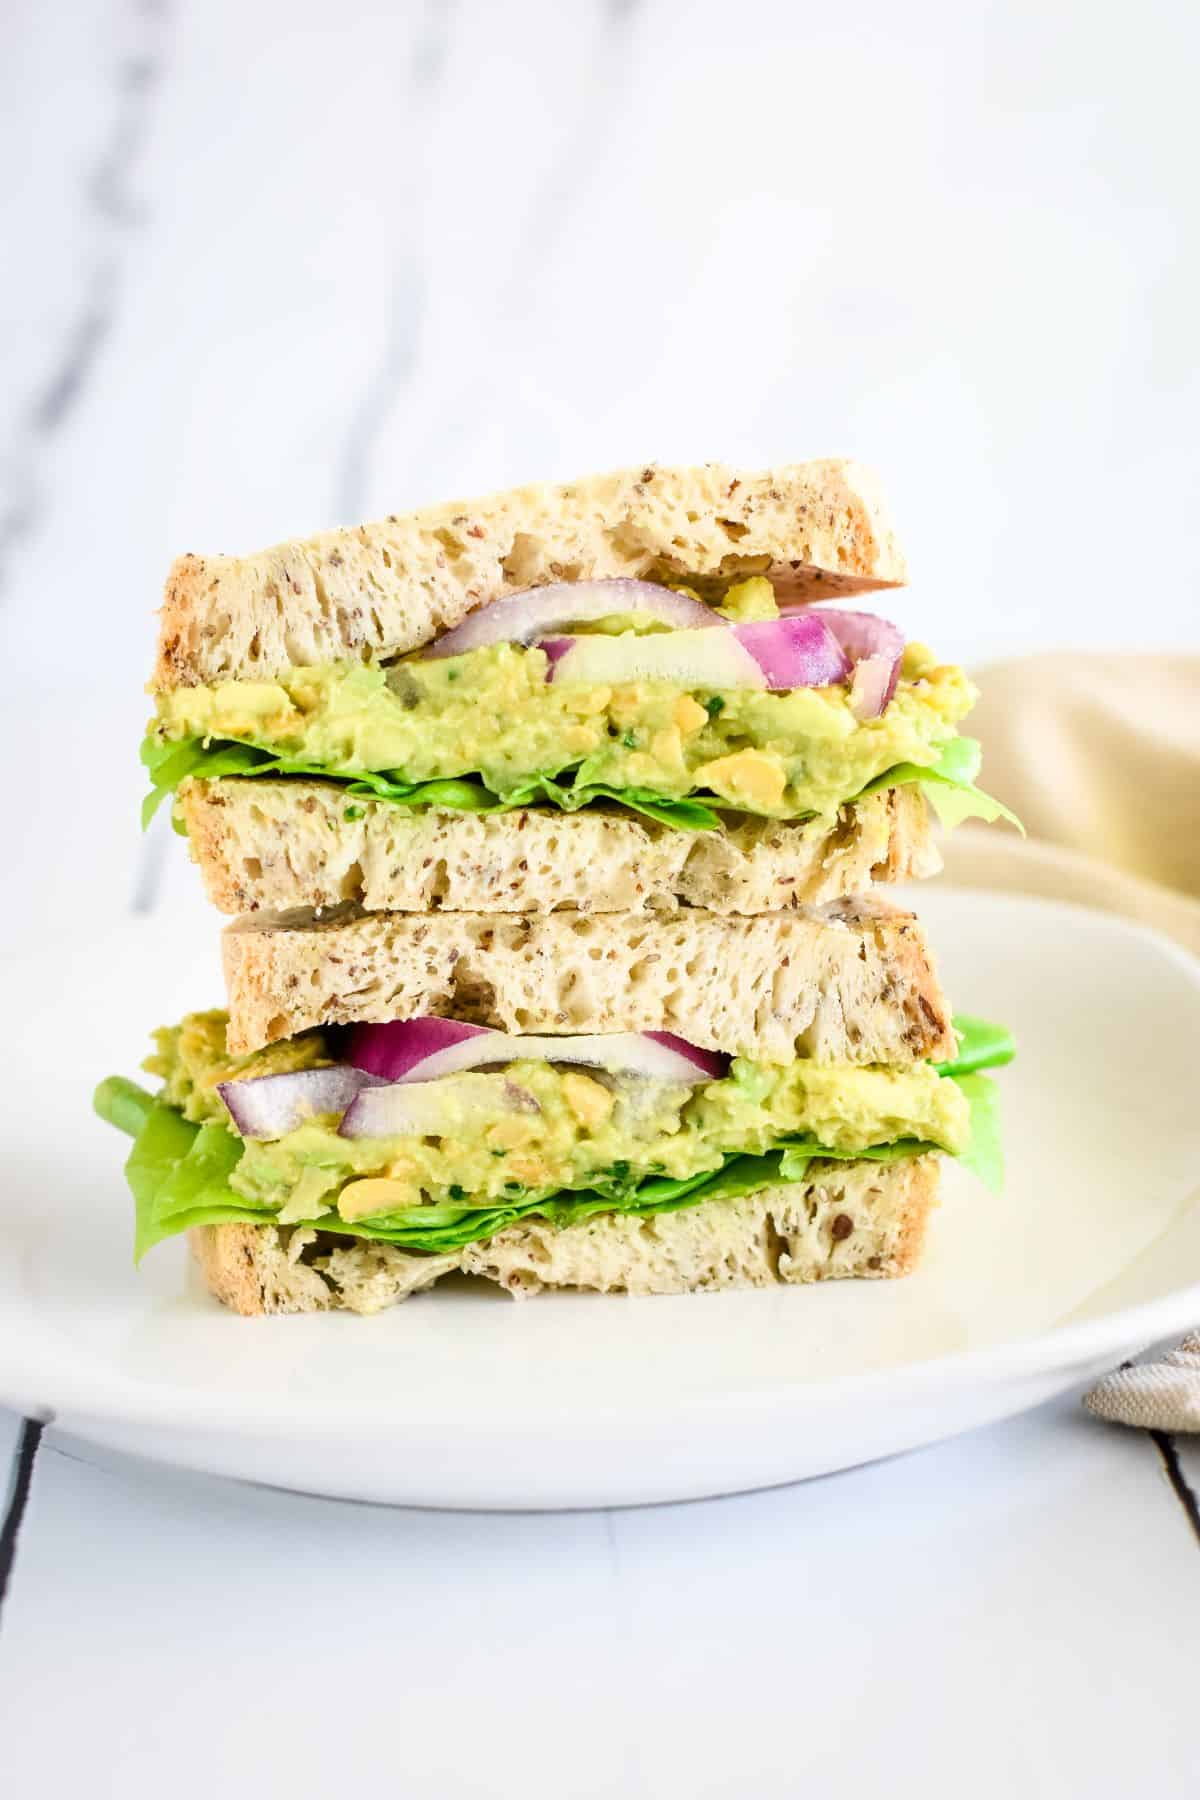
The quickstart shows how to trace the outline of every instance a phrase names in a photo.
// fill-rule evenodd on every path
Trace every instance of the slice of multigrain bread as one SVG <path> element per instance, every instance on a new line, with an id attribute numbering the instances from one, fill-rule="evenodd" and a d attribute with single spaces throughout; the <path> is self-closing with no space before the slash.
<path id="1" fill-rule="evenodd" d="M 668 1030 L 716 1051 L 777 1063 L 808 1055 L 823 1061 L 900 1064 L 957 1053 L 950 1013 L 916 917 L 876 900 L 856 899 L 815 911 L 728 918 L 695 908 L 675 914 L 375 914 L 317 924 L 240 921 L 222 934 L 231 1054 L 240 1055 L 313 1027 L 441 1015 L 527 1034 Z"/>
<path id="2" fill-rule="evenodd" d="M 662 1295 L 842 1278 L 887 1278 L 909 1273 L 920 1255 L 929 1214 L 936 1201 L 939 1159 L 929 1155 L 887 1165 L 827 1162 L 813 1164 L 805 1181 L 657 1215 L 605 1214 L 562 1230 L 532 1219 L 511 1227 L 486 1242 L 443 1256 L 418 1256 L 385 1243 L 336 1239 L 308 1227 L 282 1228 L 233 1224 L 197 1228 L 188 1235 L 205 1284 L 216 1297 L 241 1314 L 288 1313 L 343 1308 L 366 1315 L 402 1301 L 454 1271 L 495 1281 L 517 1298 L 560 1287 L 639 1295 Z"/>
<path id="3" fill-rule="evenodd" d="M 180 809 L 210 900 L 225 914 L 329 909 L 351 902 L 369 911 L 456 911 L 526 913 L 672 910 L 683 904 L 722 913 L 753 914 L 821 904 L 889 882 L 930 876 L 941 867 L 924 798 L 916 786 L 889 790 L 843 808 L 836 819 L 789 823 L 739 817 L 720 832 L 679 832 L 616 810 L 587 809 L 569 818 L 545 808 L 490 815 L 431 810 L 411 812 L 381 800 L 348 795 L 333 783 L 263 779 L 190 780 L 180 792 Z"/>
<path id="4" fill-rule="evenodd" d="M 537 484 L 477 500 L 441 504 L 359 527 L 329 531 L 244 557 L 186 555 L 173 565 L 166 586 L 152 690 L 231 679 L 271 679 L 291 667 L 403 654 L 426 643 L 482 605 L 517 590 L 554 581 L 624 576 L 712 581 L 765 572 L 785 596 L 815 598 L 894 586 L 906 580 L 905 564 L 875 478 L 853 461 L 830 459 L 749 472 L 714 464 L 676 469 L 649 465 L 563 484 Z"/>

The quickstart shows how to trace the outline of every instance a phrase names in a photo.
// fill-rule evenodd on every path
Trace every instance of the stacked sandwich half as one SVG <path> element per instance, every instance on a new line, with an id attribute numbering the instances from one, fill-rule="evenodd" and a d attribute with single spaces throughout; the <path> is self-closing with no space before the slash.
<path id="1" fill-rule="evenodd" d="M 903 583 L 905 566 L 874 486 L 856 465 L 830 460 L 767 471 L 650 468 L 417 512 L 241 558 L 182 559 L 169 576 L 152 687 L 156 711 L 143 751 L 155 804 L 168 796 L 215 905 L 235 918 L 223 937 L 227 1010 L 193 1015 L 156 1033 L 156 1095 L 115 1076 L 98 1090 L 97 1109 L 135 1137 L 126 1170 L 137 1204 L 137 1253 L 186 1231 L 211 1292 L 241 1312 L 381 1308 L 459 1271 L 525 1294 L 556 1286 L 650 1294 L 907 1272 L 918 1256 L 944 1152 L 995 1175 L 995 1115 L 981 1068 L 1011 1054 L 1002 1031 L 952 1017 L 917 919 L 883 899 L 880 884 L 936 873 L 930 804 L 949 822 L 1003 811 L 974 786 L 979 748 L 957 731 L 974 698 L 969 682 L 855 598 Z"/>

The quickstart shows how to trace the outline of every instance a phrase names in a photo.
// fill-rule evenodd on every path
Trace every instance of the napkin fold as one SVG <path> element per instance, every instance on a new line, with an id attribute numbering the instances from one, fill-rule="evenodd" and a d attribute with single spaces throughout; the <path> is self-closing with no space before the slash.
<path id="1" fill-rule="evenodd" d="M 1084 1396 L 1084 1404 L 1100 1418 L 1123 1424 L 1169 1432 L 1200 1432 L 1200 1333 L 1190 1333 L 1176 1349 L 1149 1363 L 1124 1366 L 1106 1377 Z"/>
<path id="2" fill-rule="evenodd" d="M 1029 840 L 998 828 L 961 827 L 943 846 L 947 879 L 957 885 L 998 888 L 1064 899 L 1118 913 L 1157 928 L 1200 956 L 1200 656 L 1102 655 L 1058 652 L 996 664 L 979 673 L 982 695 L 967 728 L 984 743 L 984 785 L 1023 818 Z"/>
<path id="3" fill-rule="evenodd" d="M 956 885 L 1030 893 L 1111 911 L 1158 929 L 1200 957 L 1200 656 L 1055 652 L 998 663 L 978 673 L 983 696 L 967 727 L 985 746 L 983 785 L 1021 816 L 1029 835 L 1026 841 L 1000 827 L 963 826 L 944 842 L 945 878 Z M 1200 1334 L 1193 1334 L 1159 1361 L 1116 1370 L 1085 1397 L 1085 1404 L 1102 1419 L 1167 1431 L 1200 1431 Z"/>

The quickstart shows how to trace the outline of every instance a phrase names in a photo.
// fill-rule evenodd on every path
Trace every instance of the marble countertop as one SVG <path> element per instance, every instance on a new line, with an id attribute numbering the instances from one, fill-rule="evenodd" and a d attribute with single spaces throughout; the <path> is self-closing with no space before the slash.
<path id="1" fill-rule="evenodd" d="M 464 0 L 383 6 L 356 0 L 74 0 L 69 10 L 10 0 L 0 16 L 0 209 L 7 253 L 0 297 L 0 598 L 7 767 L 19 771 L 22 823 L 0 903 L 8 946 L 126 914 L 173 908 L 182 933 L 214 930 L 185 859 L 135 827 L 151 614 L 168 560 L 181 549 L 230 550 L 452 494 L 641 459 L 765 461 L 845 450 L 884 470 L 914 567 L 905 625 L 970 662 L 1043 647 L 1196 644 L 1200 260 L 1195 231 L 1197 13 L 1164 0 L 1136 8 L 867 1 L 852 9 L 762 0 Z M 368 1779 L 416 1796 L 905 1794 L 1182 1796 L 1194 1793 L 1200 1452 L 1089 1422 L 1074 1398 L 907 1458 L 772 1494 L 627 1513 L 517 1517 L 391 1512 L 272 1494 L 127 1462 L 1 1414 L 0 1761 L 15 1791 L 302 1795 Z"/>

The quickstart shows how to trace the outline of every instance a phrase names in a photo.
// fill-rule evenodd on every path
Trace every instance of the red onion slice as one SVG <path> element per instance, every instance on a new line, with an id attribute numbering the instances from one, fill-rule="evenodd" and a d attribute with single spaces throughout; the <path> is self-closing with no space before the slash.
<path id="1" fill-rule="evenodd" d="M 726 1061 L 699 1050 L 668 1033 L 620 1033 L 572 1036 L 510 1034 L 481 1027 L 465 1027 L 448 1020 L 425 1018 L 353 1029 L 347 1046 L 350 1063 L 378 1074 L 385 1065 L 401 1071 L 393 1078 L 397 1083 L 427 1082 L 465 1070 L 525 1061 L 580 1064 L 608 1071 L 693 1084 L 723 1073 Z M 452 1041 L 445 1033 L 445 1027 L 459 1035 Z"/>
<path id="2" fill-rule="evenodd" d="M 855 665 L 850 685 L 850 707 L 856 718 L 863 722 L 879 717 L 884 711 L 894 692 L 898 677 L 899 663 L 884 655 L 866 657 Z"/>
<path id="3" fill-rule="evenodd" d="M 850 658 L 822 615 L 811 611 L 774 620 L 746 624 L 734 628 L 734 635 L 760 666 L 771 690 L 782 690 L 833 685 L 843 682 L 850 673 Z"/>
<path id="4" fill-rule="evenodd" d="M 285 1136 L 318 1114 L 343 1114 L 364 1087 L 374 1085 L 376 1078 L 363 1069 L 339 1065 L 219 1083 L 217 1089 L 241 1137 L 251 1139 L 276 1139 Z"/>
<path id="5" fill-rule="evenodd" d="M 426 648 L 423 654 L 430 658 L 452 656 L 500 642 L 528 643 L 547 633 L 614 614 L 641 614 L 670 626 L 700 628 L 718 626 L 722 621 L 705 605 L 659 584 L 635 579 L 618 577 L 591 581 L 561 582 L 530 588 L 484 606 Z"/>
<path id="6" fill-rule="evenodd" d="M 651 1031 L 643 1035 L 668 1048 L 678 1055 L 691 1061 L 704 1079 L 721 1079 L 727 1073 L 729 1058 L 722 1054 L 701 1049 L 673 1033 L 661 1031 Z"/>
<path id="7" fill-rule="evenodd" d="M 893 697 L 898 682 L 905 638 L 896 625 L 873 614 L 822 606 L 816 614 L 824 621 L 854 665 L 850 688 L 850 706 L 856 717 L 864 721 L 880 716 Z"/>
<path id="8" fill-rule="evenodd" d="M 454 1051 L 467 1048 L 475 1038 L 501 1035 L 486 1028 L 444 1018 L 432 1016 L 380 1024 L 360 1024 L 351 1028 L 346 1045 L 347 1062 L 391 1084 L 414 1077 L 410 1073 L 433 1059 L 445 1059 L 445 1071 L 476 1066 L 469 1056 L 465 1060 L 453 1060 Z"/>

